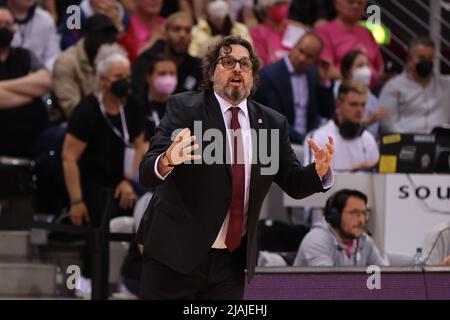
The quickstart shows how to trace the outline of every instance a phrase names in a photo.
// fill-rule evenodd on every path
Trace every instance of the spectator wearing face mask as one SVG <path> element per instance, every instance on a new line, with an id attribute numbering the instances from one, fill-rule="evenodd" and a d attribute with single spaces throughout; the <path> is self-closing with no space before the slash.
<path id="1" fill-rule="evenodd" d="M 151 60 L 145 78 L 148 87 L 147 100 L 143 107 L 143 116 L 145 120 L 144 130 L 145 136 L 145 141 L 149 141 L 154 134 L 155 128 L 158 126 L 166 111 L 166 103 L 169 97 L 175 90 L 177 86 L 177 67 L 175 61 L 167 57 L 162 54 L 158 54 Z"/>
<path id="2" fill-rule="evenodd" d="M 0 156 L 33 157 L 37 139 L 48 126 L 48 117 L 47 110 L 41 98 L 50 89 L 52 84 L 50 72 L 42 65 L 31 51 L 21 48 L 12 47 L 11 42 L 14 36 L 13 17 L 8 9 L 0 6 Z"/>
<path id="3" fill-rule="evenodd" d="M 230 35 L 239 35 L 244 39 L 251 42 L 251 37 L 248 28 L 243 24 L 232 20 L 230 16 L 230 8 L 228 2 L 223 0 L 212 0 L 207 4 L 206 11 L 206 19 L 202 18 L 199 18 L 197 24 L 192 28 L 191 37 L 191 41 L 188 52 L 192 56 L 200 58 L 204 56 L 211 45 L 223 38 Z"/>
<path id="4" fill-rule="evenodd" d="M 42 64 L 49 70 L 53 70 L 53 65 L 60 51 L 58 44 L 58 36 L 54 20 L 48 12 L 39 7 L 36 0 L 0 0 L 0 5 L 5 5 L 10 11 L 14 18 L 14 29 L 15 31 L 11 46 L 25 48 L 33 52 L 37 59 Z"/>
<path id="5" fill-rule="evenodd" d="M 191 41 L 192 17 L 184 12 L 178 12 L 167 17 L 165 28 L 165 40 L 159 40 L 153 46 L 142 53 L 132 65 L 132 84 L 133 94 L 143 101 L 147 101 L 147 94 L 148 90 L 145 78 L 148 67 L 155 55 L 162 54 L 176 62 L 177 66 L 177 76 L 178 74 L 176 93 L 187 91 L 198 90 L 202 78 L 201 65 L 201 60 L 191 56 L 188 52 L 189 45 Z"/>
<path id="6" fill-rule="evenodd" d="M 364 85 L 369 86 L 372 78 L 372 72 L 369 64 L 367 55 L 362 50 L 352 50 L 345 55 L 341 63 L 341 73 L 344 81 L 349 80 L 353 80 Z M 364 124 L 369 132 L 378 140 L 379 132 L 380 121 L 386 119 L 389 114 L 388 108 L 381 106 L 378 98 L 369 90 L 368 92 L 367 101 L 364 118 Z M 337 99 L 339 88 L 342 82 L 336 80 L 334 89 L 335 97 Z"/>
<path id="7" fill-rule="evenodd" d="M 83 99 L 74 111 L 69 121 L 62 152 L 65 181 L 70 199 L 69 218 L 74 225 L 89 225 L 99 228 L 108 198 L 109 191 L 113 198 L 110 209 L 115 215 L 131 215 L 133 207 L 138 196 L 137 185 L 134 180 L 140 162 L 145 152 L 145 146 L 139 107 L 134 99 L 128 95 L 131 91 L 130 80 L 130 62 L 123 48 L 115 44 L 105 44 L 99 50 L 95 63 L 97 89 L 94 94 Z M 83 270 L 83 276 L 89 278 L 90 274 L 90 267 L 85 259 Z M 89 281 L 85 277 L 81 282 L 86 284 L 85 289 L 80 294 L 89 294 Z"/>
<path id="8" fill-rule="evenodd" d="M 433 70 L 436 50 L 434 43 L 430 38 L 421 38 L 413 39 L 409 47 L 409 52 L 407 62 L 407 68 L 404 72 L 388 81 L 385 85 L 380 95 L 380 101 L 382 105 L 389 108 L 389 117 L 381 123 L 381 130 L 383 134 L 395 132 L 404 133 L 430 133 L 436 127 L 450 123 L 450 76 L 444 76 Z"/>
<path id="9" fill-rule="evenodd" d="M 324 42 L 324 49 L 321 56 L 321 60 L 329 64 L 338 73 L 344 56 L 351 50 L 358 49 L 364 51 L 367 55 L 370 67 L 372 71 L 371 88 L 375 87 L 378 81 L 379 75 L 383 69 L 384 65 L 384 61 L 379 47 L 370 31 L 357 23 L 364 17 L 366 5 L 366 0 L 335 0 L 335 6 L 337 14 L 337 18 L 314 29 Z"/>
<path id="10" fill-rule="evenodd" d="M 297 41 L 306 30 L 306 26 L 288 19 L 289 9 L 289 1 L 271 0 L 264 0 L 259 1 L 259 5 L 265 17 L 264 22 L 250 30 L 250 33 L 258 55 L 265 65 L 273 63 L 279 60 L 288 54 Z M 287 34 L 289 33 L 288 26 L 297 34 L 296 38 L 292 41 L 286 38 L 294 36 Z"/>
<path id="11" fill-rule="evenodd" d="M 110 188 L 114 193 L 119 209 L 126 210 L 132 208 L 136 197 L 132 182 L 137 171 L 140 160 L 145 152 L 142 125 L 139 108 L 130 95 L 130 63 L 124 50 L 116 44 L 105 44 L 100 48 L 95 62 L 96 70 L 96 84 L 98 89 L 91 95 L 83 99 L 74 111 L 69 121 L 62 154 L 64 166 L 65 179 L 71 203 L 69 214 L 71 221 L 78 225 L 89 222 L 98 227 L 101 220 L 102 204 L 100 200 L 101 188 Z"/>
<path id="12" fill-rule="evenodd" d="M 330 120 L 320 128 L 308 134 L 304 144 L 304 163 L 309 165 L 314 159 L 313 152 L 307 143 L 309 139 L 316 140 L 319 146 L 326 144 L 328 136 L 332 136 L 335 142 L 336 150 L 332 163 L 333 169 L 337 171 L 347 171 L 372 170 L 377 164 L 379 160 L 379 150 L 376 142 L 374 138 L 364 127 L 363 122 L 368 90 L 367 86 L 361 84 L 352 80 L 347 80 L 341 84 L 336 102 L 336 107 L 337 113 L 334 119 Z"/>

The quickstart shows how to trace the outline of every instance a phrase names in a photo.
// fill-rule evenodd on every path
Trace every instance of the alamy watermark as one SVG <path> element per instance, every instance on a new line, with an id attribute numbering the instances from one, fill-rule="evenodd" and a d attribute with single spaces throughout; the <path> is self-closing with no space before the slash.
<path id="1" fill-rule="evenodd" d="M 81 10 L 80 6 L 76 5 L 69 5 L 66 10 L 67 15 L 66 26 L 69 30 L 81 30 Z M 366 10 L 366 15 L 368 15 L 367 22 L 372 24 L 381 25 L 381 8 L 377 5 L 369 5 Z"/>
<path id="2" fill-rule="evenodd" d="M 231 165 L 235 163 L 232 150 L 236 150 L 236 164 L 255 164 L 257 163 L 261 165 L 261 175 L 276 175 L 278 171 L 280 163 L 280 129 L 240 129 L 236 130 L 226 129 L 226 137 L 218 128 L 211 128 L 203 130 L 202 121 L 194 121 L 193 135 L 196 137 L 195 143 L 200 147 L 191 154 L 201 156 L 201 160 L 185 161 L 184 164 L 205 164 L 209 165 L 218 164 L 227 164 Z M 183 129 L 173 130 L 171 140 L 173 141 L 176 137 Z M 246 154 L 245 150 L 252 150 Z M 237 141 L 242 141 L 242 144 Z M 173 157 L 177 155 L 170 155 Z"/>
<path id="3" fill-rule="evenodd" d="M 370 265 L 372 266 L 367 267 L 366 273 L 370 275 L 366 281 L 366 285 L 368 290 L 381 290 L 381 269 L 379 266 L 375 265 Z"/>

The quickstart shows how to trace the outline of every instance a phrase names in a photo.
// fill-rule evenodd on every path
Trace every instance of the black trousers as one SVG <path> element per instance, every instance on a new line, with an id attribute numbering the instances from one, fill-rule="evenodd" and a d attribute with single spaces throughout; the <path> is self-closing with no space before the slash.
<path id="1" fill-rule="evenodd" d="M 153 259 L 148 257 L 144 258 L 143 272 L 141 278 L 140 299 L 160 299 L 175 300 L 179 299 L 190 300 L 194 299 L 207 300 L 242 300 L 245 286 L 245 251 L 242 246 L 231 253 L 225 249 L 211 249 L 195 270 L 187 274 L 181 274 Z"/>

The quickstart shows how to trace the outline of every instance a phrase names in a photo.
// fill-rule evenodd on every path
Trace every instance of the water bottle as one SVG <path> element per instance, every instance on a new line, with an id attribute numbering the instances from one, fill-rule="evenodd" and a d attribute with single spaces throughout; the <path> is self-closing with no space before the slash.
<path id="1" fill-rule="evenodd" d="M 64 276 L 63 269 L 59 260 L 58 261 L 55 271 L 55 293 L 57 297 L 62 297 L 64 294 Z"/>
<path id="2" fill-rule="evenodd" d="M 413 259 L 413 261 L 412 265 L 415 266 L 423 266 L 424 264 L 424 259 L 422 249 L 421 247 L 417 247 L 416 249 L 416 253 Z"/>

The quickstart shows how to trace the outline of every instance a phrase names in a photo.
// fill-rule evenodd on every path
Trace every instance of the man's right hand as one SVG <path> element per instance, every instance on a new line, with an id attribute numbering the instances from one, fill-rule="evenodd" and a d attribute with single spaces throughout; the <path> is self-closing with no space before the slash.
<path id="1" fill-rule="evenodd" d="M 180 132 L 178 134 L 170 146 L 166 151 L 164 156 L 160 158 L 158 165 L 158 171 L 163 177 L 174 168 L 172 167 L 178 165 L 186 161 L 195 161 L 201 159 L 201 155 L 192 155 L 191 153 L 195 151 L 199 148 L 198 144 L 192 145 L 190 144 L 196 140 L 195 136 L 191 135 L 189 128 L 185 128 Z"/>
<path id="2" fill-rule="evenodd" d="M 83 221 L 83 219 L 87 222 L 91 221 L 90 220 L 89 214 L 86 206 L 84 202 L 81 202 L 70 206 L 69 215 L 69 216 L 72 223 L 76 225 L 81 225 Z"/>

